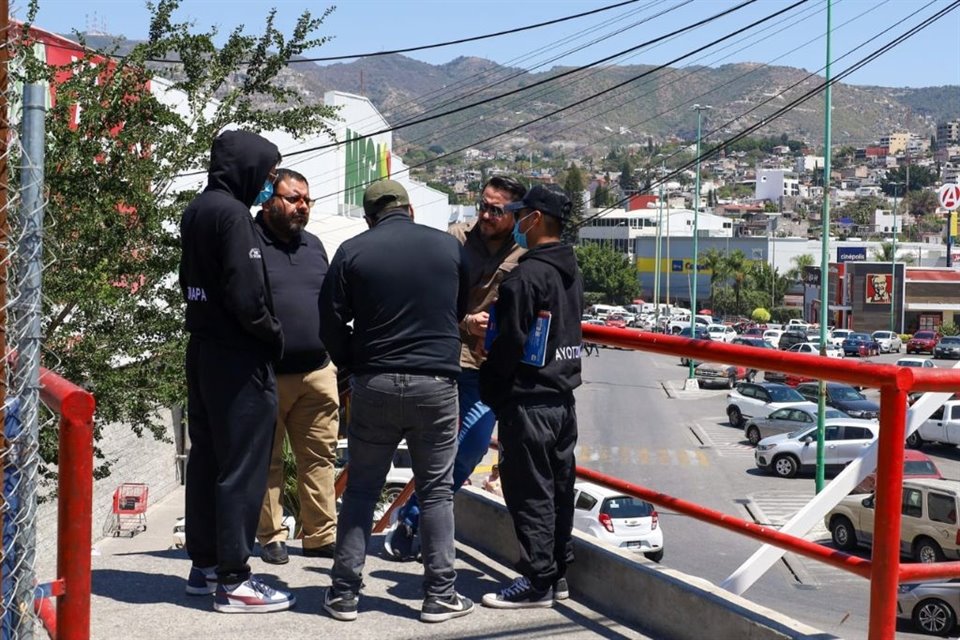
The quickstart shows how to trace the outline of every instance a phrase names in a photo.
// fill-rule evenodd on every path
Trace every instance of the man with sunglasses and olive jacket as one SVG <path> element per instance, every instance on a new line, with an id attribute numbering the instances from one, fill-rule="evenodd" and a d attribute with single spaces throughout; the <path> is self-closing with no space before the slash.
<path id="1" fill-rule="evenodd" d="M 458 446 L 453 473 L 454 492 L 464 483 L 487 452 L 496 420 L 489 407 L 480 401 L 479 370 L 484 358 L 480 353 L 487 327 L 489 306 L 496 300 L 498 287 L 504 276 L 513 269 L 524 252 L 513 240 L 513 215 L 502 208 L 507 204 L 521 199 L 527 189 L 516 180 L 505 176 L 493 176 L 484 183 L 477 206 L 476 221 L 451 225 L 448 230 L 464 246 L 470 285 L 468 313 L 460 324 L 461 347 L 460 364 L 462 370 L 458 378 L 459 421 Z M 397 524 L 385 537 L 385 550 L 388 556 L 398 560 L 412 560 L 417 556 L 418 500 L 414 496 L 399 510 Z"/>

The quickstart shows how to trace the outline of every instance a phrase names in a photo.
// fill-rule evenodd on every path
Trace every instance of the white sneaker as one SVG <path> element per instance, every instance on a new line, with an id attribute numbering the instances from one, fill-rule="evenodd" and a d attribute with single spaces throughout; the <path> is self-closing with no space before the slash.
<path id="1" fill-rule="evenodd" d="M 255 576 L 251 575 L 246 581 L 231 585 L 219 584 L 215 594 L 214 607 L 216 611 L 227 613 L 262 613 L 286 610 L 292 607 L 296 601 L 294 596 L 288 592 L 277 590 L 267 585 Z"/>

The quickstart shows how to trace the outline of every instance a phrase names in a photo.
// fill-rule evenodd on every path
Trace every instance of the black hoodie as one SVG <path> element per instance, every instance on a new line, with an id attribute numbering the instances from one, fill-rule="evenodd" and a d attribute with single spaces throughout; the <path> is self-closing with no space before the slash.
<path id="1" fill-rule="evenodd" d="M 250 349 L 270 358 L 279 358 L 283 349 L 283 337 L 279 321 L 273 315 L 258 236 L 255 231 L 250 209 L 271 170 L 281 160 L 278 148 L 263 137 L 246 131 L 228 131 L 217 137 L 212 146 L 207 188 L 189 204 L 183 215 L 180 228 L 182 253 L 179 280 L 186 304 L 186 328 L 192 335 L 227 345 Z"/>
<path id="2" fill-rule="evenodd" d="M 580 320 L 583 306 L 583 286 L 573 247 L 550 242 L 533 248 L 520 258 L 518 266 L 506 276 L 500 286 L 496 309 L 497 335 L 490 348 L 487 359 L 480 369 L 480 391 L 482 401 L 495 410 L 508 403 L 569 394 L 581 384 L 581 367 L 580 352 L 582 337 Z M 521 363 L 525 340 L 538 315 L 541 311 L 549 311 L 551 316 L 544 367 Z"/>

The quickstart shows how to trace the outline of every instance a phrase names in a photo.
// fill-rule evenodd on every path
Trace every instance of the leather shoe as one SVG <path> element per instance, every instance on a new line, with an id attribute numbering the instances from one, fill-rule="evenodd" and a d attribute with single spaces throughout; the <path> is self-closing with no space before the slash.
<path id="1" fill-rule="evenodd" d="M 288 552 L 285 543 L 281 541 L 275 541 L 262 546 L 260 555 L 261 560 L 269 564 L 279 565 L 288 563 L 289 559 Z"/>
<path id="2" fill-rule="evenodd" d="M 313 557 L 334 558 L 336 549 L 335 542 L 318 547 L 303 547 L 303 555 L 306 557 Z"/>

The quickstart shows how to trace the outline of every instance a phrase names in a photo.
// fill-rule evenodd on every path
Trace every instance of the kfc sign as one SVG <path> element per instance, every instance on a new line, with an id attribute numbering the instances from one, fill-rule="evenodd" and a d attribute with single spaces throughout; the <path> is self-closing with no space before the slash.
<path id="1" fill-rule="evenodd" d="M 866 279 L 865 304 L 891 304 L 892 274 L 867 274 Z"/>

